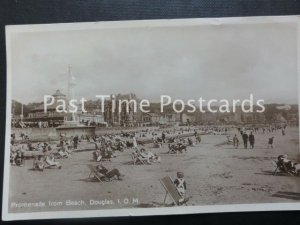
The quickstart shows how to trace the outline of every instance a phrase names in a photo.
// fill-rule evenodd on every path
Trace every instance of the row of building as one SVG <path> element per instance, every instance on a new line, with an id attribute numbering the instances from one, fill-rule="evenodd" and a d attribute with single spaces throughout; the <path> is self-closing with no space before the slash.
<path id="1" fill-rule="evenodd" d="M 145 113 L 138 110 L 135 112 L 132 110 L 123 110 L 112 112 L 112 100 L 106 100 L 104 110 L 103 114 L 100 109 L 101 109 L 101 101 L 88 101 L 85 105 L 86 112 L 84 113 L 80 111 L 75 114 L 75 119 L 78 121 L 87 125 L 106 126 L 122 126 L 126 127 L 135 126 L 149 126 L 153 125 L 170 126 L 185 124 L 254 124 L 277 123 L 291 123 L 297 126 L 298 122 L 298 106 L 288 110 L 277 110 L 276 105 L 266 106 L 266 111 L 263 113 L 253 112 L 249 113 L 245 113 L 239 108 L 237 108 L 236 112 L 224 113 L 217 112 L 217 113 L 208 112 L 202 113 L 199 111 L 192 113 L 185 112 L 179 113 L 174 112 L 171 110 L 161 113 L 158 107 L 155 107 L 155 104 L 150 105 L 150 113 Z M 30 124 L 42 123 L 48 126 L 57 126 L 70 119 L 71 115 L 68 113 L 58 113 L 56 110 L 57 100 L 61 99 L 66 100 L 66 95 L 57 90 L 53 95 L 55 102 L 53 105 L 47 107 L 47 113 L 44 112 L 44 105 L 43 103 L 29 110 L 26 115 L 21 114 L 12 108 L 12 124 L 19 124 L 20 122 Z M 123 95 L 119 94 L 113 99 L 118 100 L 133 100 L 140 101 L 135 94 L 129 94 Z"/>

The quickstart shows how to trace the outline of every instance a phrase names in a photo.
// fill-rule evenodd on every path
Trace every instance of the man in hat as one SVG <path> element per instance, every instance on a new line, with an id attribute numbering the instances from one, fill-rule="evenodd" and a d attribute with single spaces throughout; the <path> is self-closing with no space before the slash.
<path id="1" fill-rule="evenodd" d="M 250 148 L 253 149 L 254 148 L 255 138 L 252 132 L 251 132 L 249 136 L 249 138 Z"/>
<path id="2" fill-rule="evenodd" d="M 242 135 L 244 146 L 245 149 L 247 149 L 248 140 L 249 138 L 247 133 L 245 131 Z"/>

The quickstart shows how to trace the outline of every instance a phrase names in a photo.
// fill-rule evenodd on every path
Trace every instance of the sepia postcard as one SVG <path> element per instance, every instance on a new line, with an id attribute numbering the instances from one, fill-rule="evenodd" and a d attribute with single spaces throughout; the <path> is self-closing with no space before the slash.
<path id="1" fill-rule="evenodd" d="M 277 17 L 260 17 L 123 21 L 33 25 L 15 25 L 6 27 L 7 66 L 7 103 L 4 182 L 2 210 L 2 220 L 9 220 L 157 215 L 226 212 L 285 210 L 300 210 L 299 95 L 299 16 L 281 16 Z"/>

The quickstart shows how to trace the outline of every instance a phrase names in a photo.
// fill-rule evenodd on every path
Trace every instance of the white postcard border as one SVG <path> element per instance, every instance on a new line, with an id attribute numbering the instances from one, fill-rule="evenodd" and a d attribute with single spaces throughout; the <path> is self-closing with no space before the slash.
<path id="1" fill-rule="evenodd" d="M 296 23 L 298 27 L 297 43 L 298 87 L 300 87 L 300 81 L 299 77 L 300 71 L 300 63 L 299 59 L 300 47 L 300 16 L 263 16 L 261 17 L 244 17 L 222 18 L 173 19 L 153 20 L 123 21 L 88 22 L 76 23 L 47 24 L 31 25 L 20 25 L 6 26 L 6 40 L 7 62 L 7 87 L 6 110 L 5 156 L 4 161 L 3 188 L 2 217 L 3 220 L 23 220 L 42 219 L 65 218 L 109 217 L 126 216 L 166 215 L 175 214 L 215 213 L 228 212 L 270 211 L 300 210 L 300 203 L 272 203 L 238 204 L 218 205 L 196 206 L 163 207 L 161 208 L 137 208 L 115 209 L 84 210 L 76 211 L 55 211 L 43 212 L 21 213 L 8 213 L 10 162 L 9 164 L 10 150 L 11 120 L 11 77 L 12 73 L 11 46 L 11 34 L 17 32 L 41 32 L 48 31 L 98 29 L 131 28 L 135 28 L 145 26 L 153 27 L 166 26 L 181 26 L 216 25 L 221 26 L 224 24 L 243 24 L 266 23 Z M 300 97 L 298 88 L 298 102 Z"/>

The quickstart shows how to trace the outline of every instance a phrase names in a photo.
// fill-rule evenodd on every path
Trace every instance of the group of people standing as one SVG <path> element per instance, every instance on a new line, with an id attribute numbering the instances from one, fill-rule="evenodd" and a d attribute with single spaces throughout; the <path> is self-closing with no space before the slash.
<path id="1" fill-rule="evenodd" d="M 241 136 L 243 143 L 244 149 L 249 149 L 247 148 L 254 149 L 255 147 L 255 137 L 252 130 L 249 135 L 249 132 L 238 129 L 239 132 Z M 236 150 L 239 146 L 239 141 L 238 134 L 235 134 L 232 140 L 233 145 Z M 274 138 L 274 136 L 273 136 L 267 139 L 267 148 L 273 148 Z M 282 129 L 282 135 L 285 136 L 285 129 Z M 256 132 L 255 128 L 254 130 L 254 134 Z"/>
<path id="2" fill-rule="evenodd" d="M 249 144 L 251 149 L 253 149 L 255 144 L 255 137 L 253 133 L 254 132 L 250 132 L 249 136 L 246 132 L 241 131 L 241 133 L 240 131 L 242 137 L 244 148 L 247 149 L 248 147 L 248 142 Z M 233 144 L 234 148 L 238 148 L 239 146 L 239 139 L 236 134 L 235 134 L 233 138 Z"/>
<path id="3" fill-rule="evenodd" d="M 255 138 L 252 132 L 251 131 L 249 135 L 245 132 L 241 133 L 242 135 L 242 136 L 244 147 L 246 150 L 248 147 L 248 141 L 250 145 L 251 150 L 252 149 L 254 148 L 255 141 Z"/>

